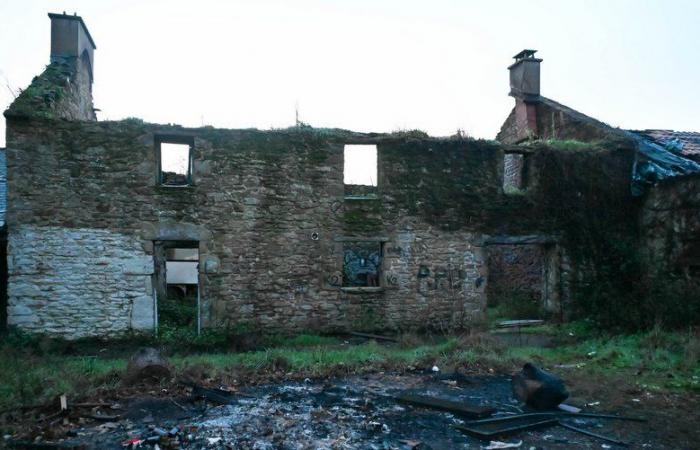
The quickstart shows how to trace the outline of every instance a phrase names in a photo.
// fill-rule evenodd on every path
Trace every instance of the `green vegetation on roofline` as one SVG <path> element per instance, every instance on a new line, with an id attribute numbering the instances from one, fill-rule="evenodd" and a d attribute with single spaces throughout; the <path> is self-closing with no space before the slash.
<path id="1" fill-rule="evenodd" d="M 50 119 L 55 117 L 53 111 L 56 103 L 63 98 L 68 80 L 74 75 L 70 65 L 63 63 L 55 62 L 48 65 L 42 74 L 35 77 L 27 88 L 22 91 L 8 109 L 8 112 L 12 114 L 30 116 Z"/>
<path id="2" fill-rule="evenodd" d="M 573 152 L 584 151 L 595 151 L 613 148 L 621 141 L 613 139 L 586 141 L 581 141 L 574 139 L 537 139 L 524 141 L 516 145 L 539 148 L 546 147 L 553 150 Z"/>

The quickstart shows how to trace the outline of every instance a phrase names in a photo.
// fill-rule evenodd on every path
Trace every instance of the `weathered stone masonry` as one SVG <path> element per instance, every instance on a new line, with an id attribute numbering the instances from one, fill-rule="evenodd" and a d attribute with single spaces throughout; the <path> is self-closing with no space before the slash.
<path id="1" fill-rule="evenodd" d="M 67 336 L 112 335 L 153 326 L 152 245 L 155 240 L 195 240 L 200 242 L 203 322 L 205 326 L 245 323 L 276 330 L 419 327 L 463 325 L 483 314 L 486 273 L 482 234 L 501 200 L 501 151 L 496 144 L 301 129 L 267 132 L 249 130 L 182 129 L 133 122 L 73 122 L 9 117 L 8 137 L 10 252 L 10 325 Z M 194 186 L 185 188 L 156 187 L 154 137 L 158 134 L 180 133 L 195 136 Z M 369 239 L 383 242 L 384 259 L 380 289 L 348 293 L 337 284 L 342 271 L 343 239 Z M 379 148 L 379 199 L 345 201 L 344 197 L 342 149 L 347 142 L 374 142 Z"/>

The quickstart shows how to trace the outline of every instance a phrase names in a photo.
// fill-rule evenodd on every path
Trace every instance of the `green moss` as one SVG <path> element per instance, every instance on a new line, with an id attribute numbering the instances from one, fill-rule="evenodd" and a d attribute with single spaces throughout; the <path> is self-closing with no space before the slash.
<path id="1" fill-rule="evenodd" d="M 504 192 L 506 195 L 510 195 L 523 196 L 527 194 L 527 190 L 519 188 L 515 186 L 510 186 L 510 185 L 504 187 Z"/>
<path id="2" fill-rule="evenodd" d="M 30 116 L 50 119 L 54 117 L 54 111 L 57 103 L 64 97 L 67 80 L 71 78 L 74 74 L 73 70 L 69 64 L 55 62 L 48 65 L 43 73 L 33 79 L 29 87 L 22 91 L 8 109 L 8 112 L 12 114 Z"/>
<path id="3" fill-rule="evenodd" d="M 348 232 L 352 232 L 375 231 L 383 229 L 384 222 L 382 219 L 381 201 L 372 199 L 373 200 L 349 201 L 345 201 L 345 208 L 342 217 L 344 230 Z"/>
<path id="4" fill-rule="evenodd" d="M 540 143 L 546 145 L 546 146 L 556 150 L 567 151 L 588 151 L 599 146 L 601 142 L 583 142 L 575 140 L 559 140 L 551 139 L 549 140 L 539 141 L 535 141 L 535 143 Z"/>
<path id="5" fill-rule="evenodd" d="M 421 130 L 417 129 L 400 129 L 392 132 L 391 135 L 392 137 L 396 137 L 404 139 L 428 139 L 431 137 L 427 133 Z"/>

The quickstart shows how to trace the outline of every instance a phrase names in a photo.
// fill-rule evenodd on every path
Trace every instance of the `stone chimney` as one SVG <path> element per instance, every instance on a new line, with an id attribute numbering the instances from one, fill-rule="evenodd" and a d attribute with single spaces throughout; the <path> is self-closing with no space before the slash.
<path id="1" fill-rule="evenodd" d="M 515 62 L 507 68 L 510 72 L 510 95 L 525 100 L 538 101 L 540 94 L 540 64 L 543 60 L 534 57 L 536 50 L 529 50 L 525 49 L 514 56 Z"/>
<path id="2" fill-rule="evenodd" d="M 534 57 L 536 50 L 526 50 L 520 52 L 514 56 L 515 62 L 508 67 L 510 74 L 510 91 L 509 95 L 515 98 L 516 102 L 515 111 L 515 123 L 517 140 L 536 138 L 538 134 L 538 128 L 537 105 L 540 101 L 540 64 L 543 60 Z"/>
<path id="3" fill-rule="evenodd" d="M 75 14 L 69 15 L 65 13 L 61 14 L 48 13 L 51 23 L 51 45 L 50 62 L 66 75 L 68 80 L 67 93 L 55 107 L 55 114 L 60 117 L 77 120 L 96 120 L 95 112 L 92 101 L 92 92 L 95 44 L 86 26 L 81 17 Z"/>
<path id="4" fill-rule="evenodd" d="M 80 16 L 75 15 L 68 15 L 64 13 L 60 14 L 49 13 L 48 15 L 51 20 L 51 49 L 50 60 L 52 63 L 57 62 L 66 62 L 71 63 L 78 59 L 83 62 L 92 82 L 94 62 L 94 51 L 96 47 L 92 38 L 85 24 Z"/>

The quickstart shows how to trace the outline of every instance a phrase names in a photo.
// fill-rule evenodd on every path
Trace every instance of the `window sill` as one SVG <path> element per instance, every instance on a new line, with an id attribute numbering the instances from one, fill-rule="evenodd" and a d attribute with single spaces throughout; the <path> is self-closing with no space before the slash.
<path id="1" fill-rule="evenodd" d="M 157 189 L 168 190 L 194 190 L 195 186 L 193 185 L 166 185 L 160 184 L 155 186 Z"/>
<path id="2" fill-rule="evenodd" d="M 354 294 L 379 293 L 384 291 L 384 287 L 378 286 L 374 287 L 340 287 L 343 292 Z"/>
<path id="3" fill-rule="evenodd" d="M 154 194 L 164 197 L 181 197 L 183 196 L 188 198 L 194 196 L 197 192 L 194 186 L 168 186 L 158 185 L 154 187 Z"/>
<path id="4" fill-rule="evenodd" d="M 369 194 L 367 195 L 348 195 L 344 196 L 344 200 L 347 201 L 375 201 L 380 200 L 379 196 L 375 194 Z"/>

